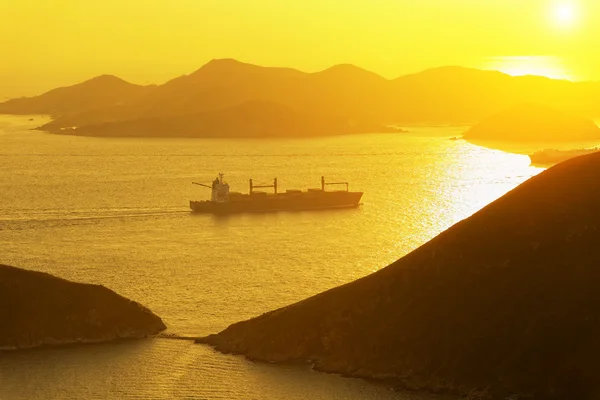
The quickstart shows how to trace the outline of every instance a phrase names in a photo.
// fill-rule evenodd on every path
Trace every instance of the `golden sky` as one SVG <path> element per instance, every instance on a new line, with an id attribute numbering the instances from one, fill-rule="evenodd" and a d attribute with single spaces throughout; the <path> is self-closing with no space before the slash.
<path id="1" fill-rule="evenodd" d="M 510 73 L 537 73 L 559 77 L 600 80 L 600 53 L 596 49 L 600 39 L 600 0 L 51 0 L 0 0 L 0 100 L 4 96 L 29 95 L 61 85 L 72 84 L 100 74 L 114 74 L 135 83 L 161 83 L 173 77 L 192 72 L 212 58 L 233 58 L 262 65 L 294 67 L 306 71 L 317 71 L 338 63 L 352 63 L 390 78 L 442 65 L 459 65 L 484 68 L 503 68 Z"/>

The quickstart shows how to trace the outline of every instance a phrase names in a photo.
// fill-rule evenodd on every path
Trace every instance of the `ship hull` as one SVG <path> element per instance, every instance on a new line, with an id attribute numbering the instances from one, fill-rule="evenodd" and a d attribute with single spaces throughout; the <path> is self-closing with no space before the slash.
<path id="1" fill-rule="evenodd" d="M 247 195 L 238 200 L 230 200 L 229 202 L 219 203 L 211 201 L 190 201 L 190 207 L 192 211 L 198 213 L 221 214 L 227 214 L 251 212 L 301 211 L 306 210 L 315 210 L 357 207 L 363 194 L 362 192 L 347 192 L 323 192 L 313 195 L 302 194 L 302 195 L 289 196 L 284 194 L 263 196 Z"/>

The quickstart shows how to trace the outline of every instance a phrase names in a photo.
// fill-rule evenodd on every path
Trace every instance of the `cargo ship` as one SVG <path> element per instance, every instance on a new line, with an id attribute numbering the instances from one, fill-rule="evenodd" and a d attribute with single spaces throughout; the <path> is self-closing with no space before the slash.
<path id="1" fill-rule="evenodd" d="M 229 184 L 224 181 L 223 174 L 219 175 L 210 185 L 202 183 L 192 182 L 193 184 L 202 186 L 211 189 L 211 199 L 203 201 L 190 201 L 191 211 L 199 213 L 222 214 L 254 212 L 291 211 L 331 209 L 357 207 L 364 192 L 350 192 L 348 182 L 326 182 L 325 178 L 321 176 L 321 187 L 317 189 L 309 189 L 305 191 L 289 189 L 279 193 L 277 177 L 272 184 L 262 185 L 255 185 L 252 179 L 249 180 L 249 194 L 244 194 L 230 191 Z M 344 185 L 345 190 L 326 190 L 327 186 Z M 272 188 L 274 193 L 254 190 L 255 189 Z"/>

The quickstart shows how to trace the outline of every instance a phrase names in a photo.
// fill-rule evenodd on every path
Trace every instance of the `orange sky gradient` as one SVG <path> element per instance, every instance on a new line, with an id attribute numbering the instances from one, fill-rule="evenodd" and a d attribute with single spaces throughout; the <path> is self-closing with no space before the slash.
<path id="1" fill-rule="evenodd" d="M 1 0 L 0 5 L 0 100 L 9 96 L 33 95 L 55 87 L 73 84 L 100 74 L 114 74 L 134 83 L 162 83 L 171 78 L 192 72 L 212 58 L 235 58 L 245 62 L 273 66 L 287 66 L 310 72 L 324 69 L 334 64 L 351 63 L 390 78 L 442 65 L 456 65 L 503 70 L 514 75 L 529 73 L 576 80 L 600 80 L 600 55 L 595 45 L 600 37 L 600 1 L 594 0 L 247 0 L 107 0 L 100 1 L 65 0 Z"/>

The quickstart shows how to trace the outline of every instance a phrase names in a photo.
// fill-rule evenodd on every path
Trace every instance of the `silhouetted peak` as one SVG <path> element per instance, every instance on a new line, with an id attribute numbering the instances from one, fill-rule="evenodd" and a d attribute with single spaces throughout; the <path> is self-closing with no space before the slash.
<path id="1" fill-rule="evenodd" d="M 508 75 L 498 71 L 494 70 L 485 70 L 473 68 L 458 66 L 444 66 L 428 69 L 413 75 L 420 75 L 428 77 L 432 77 L 437 76 L 444 77 L 459 76 L 463 77 L 470 76 L 493 77 L 508 77 Z"/>
<path id="2" fill-rule="evenodd" d="M 83 87 L 90 88 L 88 87 L 99 88 L 105 88 L 109 87 L 112 88 L 116 88 L 134 86 L 139 86 L 128 82 L 116 76 L 112 75 L 100 75 L 75 85 L 71 86 L 72 88 Z"/>
<path id="3" fill-rule="evenodd" d="M 133 84 L 113 75 L 100 75 L 83 82 L 69 86 L 57 88 L 45 93 L 41 96 L 49 95 L 53 96 L 57 95 L 61 96 L 75 96 L 79 93 L 96 92 L 96 94 L 107 92 L 125 92 L 142 88 L 142 86 Z M 55 98 L 53 101 L 57 101 Z"/>
<path id="4" fill-rule="evenodd" d="M 545 76 L 532 74 L 519 76 L 512 76 L 500 71 L 491 69 L 482 69 L 458 66 L 443 66 L 425 70 L 415 75 L 423 75 L 428 77 L 439 76 L 481 77 L 482 78 L 510 78 L 528 83 L 546 83 L 550 81 L 565 82 L 571 82 L 565 79 L 560 79 L 550 78 Z"/>
<path id="5" fill-rule="evenodd" d="M 191 75 L 195 75 L 209 72 L 212 73 L 226 73 L 237 72 L 247 70 L 259 69 L 263 67 L 247 63 L 242 62 L 231 58 L 225 58 L 223 59 L 213 59 L 204 65 L 198 70 Z"/>
<path id="6" fill-rule="evenodd" d="M 555 83 L 572 84 L 573 82 L 567 79 L 550 78 L 550 77 L 539 75 L 523 75 L 519 76 L 514 76 L 513 79 L 517 80 L 520 84 L 525 85 L 530 84 L 547 84 L 553 82 Z"/>
<path id="7" fill-rule="evenodd" d="M 229 58 L 223 59 L 213 59 L 192 74 L 173 80 L 174 81 L 190 81 L 195 82 L 199 81 L 217 83 L 223 80 L 228 80 L 232 78 L 245 78 L 251 75 L 262 74 L 264 75 L 273 74 L 273 76 L 290 76 L 304 74 L 301 72 L 292 68 L 272 67 L 267 67 L 246 63 Z"/>
<path id="8" fill-rule="evenodd" d="M 337 77 L 359 79 L 385 79 L 377 74 L 373 72 L 363 69 L 352 64 L 339 64 L 331 67 L 320 72 L 317 72 L 316 75 L 321 75 L 331 77 Z"/>
<path id="9" fill-rule="evenodd" d="M 370 72 L 363 69 L 352 64 L 350 64 L 344 63 L 346 64 L 338 64 L 326 69 L 322 72 L 329 72 L 350 73 L 364 73 L 362 72 L 370 73 Z"/>
<path id="10" fill-rule="evenodd" d="M 201 68 L 222 68 L 243 67 L 256 67 L 256 65 L 251 64 L 242 62 L 232 58 L 225 58 L 221 59 L 212 59 Z"/>
<path id="11" fill-rule="evenodd" d="M 118 77 L 113 75 L 103 74 L 90 79 L 82 83 L 87 84 L 93 84 L 114 85 L 131 85 L 130 83 Z"/>
<path id="12" fill-rule="evenodd" d="M 90 81 L 105 82 L 125 82 L 124 80 L 114 75 L 107 74 L 103 74 L 90 79 Z"/>

